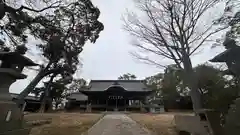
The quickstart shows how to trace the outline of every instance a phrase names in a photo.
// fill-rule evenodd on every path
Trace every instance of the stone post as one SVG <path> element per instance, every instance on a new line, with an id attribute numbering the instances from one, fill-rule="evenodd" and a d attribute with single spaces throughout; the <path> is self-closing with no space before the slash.
<path id="1" fill-rule="evenodd" d="M 92 110 L 91 103 L 88 103 L 86 110 L 86 112 L 89 112 L 89 114 Z"/>
<path id="2" fill-rule="evenodd" d="M 228 113 L 226 117 L 226 123 L 224 128 L 224 132 L 225 134 L 223 135 L 239 135 L 240 133 L 240 127 L 239 129 L 240 121 L 239 117 L 240 115 L 240 98 L 238 98 L 233 102 L 235 103 L 231 105 L 229 111 L 228 109 Z"/>
<path id="3" fill-rule="evenodd" d="M 140 110 L 141 112 L 145 112 L 145 108 L 143 106 L 142 100 L 139 100 L 140 106 Z"/>
<path id="4" fill-rule="evenodd" d="M 0 52 L 0 59 L 2 63 L 1 62 L 0 69 L 0 134 L 3 135 L 28 135 L 30 130 L 30 128 L 28 127 L 23 119 L 23 112 L 16 103 L 12 101 L 12 98 L 9 92 L 9 88 L 13 82 L 17 81 L 15 80 L 27 78 L 25 77 L 27 76 L 21 73 L 25 65 L 26 66 L 35 66 L 36 64 L 34 63 L 29 59 L 16 52 Z"/>
<path id="5" fill-rule="evenodd" d="M 108 109 L 108 97 L 106 100 L 106 113 Z"/>
<path id="6" fill-rule="evenodd" d="M 117 97 L 115 100 L 115 106 L 114 111 L 118 111 L 118 105 L 117 107 L 118 101 Z"/>

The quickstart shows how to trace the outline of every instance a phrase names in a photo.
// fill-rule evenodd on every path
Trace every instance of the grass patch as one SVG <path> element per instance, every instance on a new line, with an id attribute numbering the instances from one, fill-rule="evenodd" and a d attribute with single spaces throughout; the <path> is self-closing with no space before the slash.
<path id="1" fill-rule="evenodd" d="M 129 114 L 129 118 L 130 117 L 134 120 L 141 125 L 145 127 L 154 133 L 154 134 L 159 135 L 177 135 L 175 131 L 174 122 L 173 123 L 174 114 L 169 114 L 165 113 L 167 114 Z"/>
<path id="2" fill-rule="evenodd" d="M 30 135 L 82 135 L 80 134 L 86 131 L 102 117 L 102 114 L 90 114 L 70 113 L 44 113 L 42 114 L 29 114 L 25 116 L 25 119 L 29 122 L 37 121 L 42 120 L 51 120 L 51 123 L 38 126 L 32 128 Z"/>

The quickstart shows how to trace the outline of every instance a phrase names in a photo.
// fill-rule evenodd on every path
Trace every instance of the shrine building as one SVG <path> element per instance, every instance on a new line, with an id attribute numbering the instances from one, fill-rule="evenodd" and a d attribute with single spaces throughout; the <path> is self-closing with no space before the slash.
<path id="1" fill-rule="evenodd" d="M 99 111 L 145 111 L 145 112 L 150 110 L 151 106 L 152 105 L 147 105 L 147 98 L 152 92 L 152 90 L 148 89 L 145 85 L 143 80 L 93 80 L 91 81 L 90 82 L 89 87 L 84 89 L 79 90 L 79 92 L 73 93 L 69 96 L 67 98 L 68 101 L 66 105 L 66 109 L 69 110 L 74 110 L 78 109 L 86 112 Z"/>

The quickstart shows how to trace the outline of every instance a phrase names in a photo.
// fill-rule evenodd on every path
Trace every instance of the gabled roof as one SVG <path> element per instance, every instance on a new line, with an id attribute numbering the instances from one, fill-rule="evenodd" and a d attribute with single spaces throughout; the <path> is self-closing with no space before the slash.
<path id="1" fill-rule="evenodd" d="M 90 88 L 87 90 L 84 91 L 105 91 L 112 87 L 120 87 L 127 91 L 134 91 L 143 92 L 152 91 L 148 89 L 144 83 L 144 81 L 142 80 L 91 80 L 90 84 Z"/>
<path id="2" fill-rule="evenodd" d="M 68 100 L 72 100 L 81 101 L 87 101 L 88 100 L 88 96 L 85 95 L 80 92 L 75 92 L 77 93 L 72 93 L 68 96 L 67 97 Z"/>

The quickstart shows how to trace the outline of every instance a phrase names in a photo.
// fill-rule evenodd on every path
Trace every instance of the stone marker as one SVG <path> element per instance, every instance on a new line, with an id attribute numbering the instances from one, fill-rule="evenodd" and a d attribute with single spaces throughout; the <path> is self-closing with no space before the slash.
<path id="1" fill-rule="evenodd" d="M 27 76 L 21 73 L 24 67 L 27 66 L 34 66 L 38 65 L 36 64 L 32 61 L 18 52 L 0 52 L 0 135 L 28 135 L 30 130 L 30 127 L 28 127 L 23 119 L 23 112 L 16 103 L 12 101 L 12 98 L 9 92 L 9 88 L 13 82 L 14 83 L 17 80 L 26 78 Z"/>

